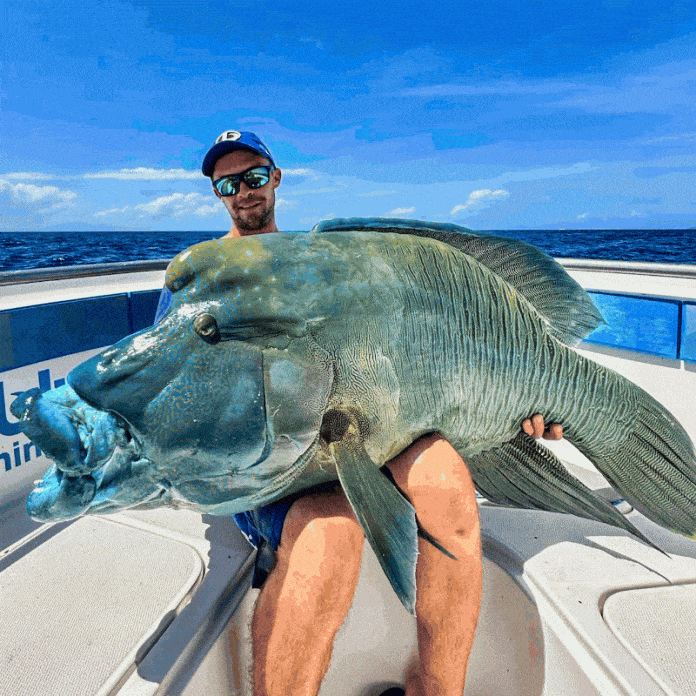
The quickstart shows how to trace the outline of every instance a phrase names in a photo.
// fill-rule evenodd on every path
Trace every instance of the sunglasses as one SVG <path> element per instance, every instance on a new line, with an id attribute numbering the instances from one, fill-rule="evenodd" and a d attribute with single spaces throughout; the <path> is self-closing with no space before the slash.
<path id="1" fill-rule="evenodd" d="M 214 181 L 213 186 L 222 197 L 235 196 L 240 190 L 240 185 L 242 181 L 251 189 L 257 189 L 264 186 L 269 182 L 271 172 L 276 168 L 273 166 L 257 166 L 237 174 L 228 175 Z"/>

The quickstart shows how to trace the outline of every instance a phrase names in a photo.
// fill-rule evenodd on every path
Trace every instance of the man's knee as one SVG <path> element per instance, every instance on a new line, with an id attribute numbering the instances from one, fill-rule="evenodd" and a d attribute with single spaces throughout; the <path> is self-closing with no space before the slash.
<path id="1" fill-rule="evenodd" d="M 477 537 L 479 530 L 478 508 L 473 483 L 465 463 L 453 447 L 443 438 L 435 433 L 422 438 L 389 465 L 397 482 L 406 493 L 415 507 L 419 520 L 428 531 L 438 537 L 469 539 Z"/>

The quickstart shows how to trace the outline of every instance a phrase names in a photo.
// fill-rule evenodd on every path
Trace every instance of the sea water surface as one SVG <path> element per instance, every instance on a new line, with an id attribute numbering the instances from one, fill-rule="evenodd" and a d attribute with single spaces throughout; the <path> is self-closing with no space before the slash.
<path id="1" fill-rule="evenodd" d="M 183 231 L 101 232 L 0 232 L 0 271 L 157 259 L 169 260 L 180 251 L 196 243 L 221 236 L 224 231 Z M 526 241 L 559 258 L 579 258 L 683 264 L 696 264 L 696 229 L 643 229 L 597 230 L 498 230 L 477 233 L 502 236 Z"/>

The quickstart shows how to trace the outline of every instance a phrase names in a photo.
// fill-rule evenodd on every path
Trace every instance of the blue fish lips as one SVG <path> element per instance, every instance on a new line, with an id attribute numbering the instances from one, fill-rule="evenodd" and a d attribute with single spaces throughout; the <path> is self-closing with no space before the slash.
<path id="1" fill-rule="evenodd" d="M 11 404 L 10 409 L 13 415 L 18 418 L 25 434 L 40 447 L 49 458 L 63 462 L 66 469 L 78 473 L 83 460 L 80 438 L 77 429 L 69 416 L 69 407 L 43 396 L 39 389 L 35 388 L 24 392 Z"/>
<path id="2" fill-rule="evenodd" d="M 113 415 L 93 408 L 81 399 L 70 386 L 66 385 L 58 389 L 43 393 L 36 389 L 29 390 L 18 397 L 11 405 L 11 412 L 17 417 L 24 432 L 52 460 L 60 463 L 60 471 L 72 476 L 87 475 L 101 467 L 110 456 L 116 446 L 126 438 L 125 430 Z"/>
<path id="3" fill-rule="evenodd" d="M 19 396 L 11 406 L 11 411 L 19 420 L 23 430 L 55 464 L 46 474 L 29 497 L 27 509 L 30 516 L 43 521 L 73 518 L 85 512 L 93 503 L 108 464 L 113 460 L 116 453 L 129 452 L 128 458 L 134 458 L 134 444 L 125 426 L 112 414 L 95 409 L 81 399 L 68 384 L 60 388 L 45 393 L 32 389 Z"/>
<path id="4" fill-rule="evenodd" d="M 27 501 L 27 513 L 34 519 L 41 521 L 49 521 L 68 520 L 79 516 L 87 511 L 95 497 L 97 490 L 97 484 L 93 476 L 69 476 L 55 466 L 49 470 L 31 493 Z"/>

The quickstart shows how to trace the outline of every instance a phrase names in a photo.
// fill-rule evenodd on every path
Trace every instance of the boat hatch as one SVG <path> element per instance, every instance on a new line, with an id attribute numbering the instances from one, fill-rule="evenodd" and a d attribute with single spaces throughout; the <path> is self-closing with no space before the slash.
<path id="1" fill-rule="evenodd" d="M 0 578 L 0 659 L 3 669 L 0 679 L 0 693 L 27 696 L 46 694 L 73 696 L 108 694 L 126 678 L 152 644 L 175 617 L 203 578 L 204 562 L 194 548 L 178 541 L 101 518 L 82 518 L 27 552 L 23 545 L 2 559 Z"/>
<path id="2" fill-rule="evenodd" d="M 665 586 L 622 591 L 610 596 L 605 603 L 603 614 L 605 621 L 617 637 L 642 665 L 669 693 L 682 694 L 692 694 L 696 680 L 696 645 L 693 639 L 696 628 L 696 584 Z"/>

